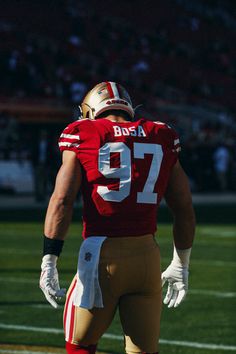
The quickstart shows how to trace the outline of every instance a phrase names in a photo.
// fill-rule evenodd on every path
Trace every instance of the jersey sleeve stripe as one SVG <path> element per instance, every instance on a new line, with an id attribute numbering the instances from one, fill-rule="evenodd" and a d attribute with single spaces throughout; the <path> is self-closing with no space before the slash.
<path id="1" fill-rule="evenodd" d="M 174 141 L 174 145 L 178 145 L 180 142 L 180 140 L 179 139 L 175 139 Z"/>
<path id="2" fill-rule="evenodd" d="M 72 139 L 76 140 L 80 140 L 80 136 L 79 135 L 65 134 L 64 133 L 60 135 L 60 138 Z"/>
<path id="3" fill-rule="evenodd" d="M 180 147 L 173 149 L 174 151 L 179 152 L 181 151 L 181 147 Z"/>
<path id="4" fill-rule="evenodd" d="M 79 144 L 77 143 L 63 142 L 59 142 L 59 147 L 74 147 L 78 148 L 79 146 Z"/>
<path id="5" fill-rule="evenodd" d="M 160 125 L 165 125 L 165 123 L 157 121 L 153 121 L 153 123 Z"/>

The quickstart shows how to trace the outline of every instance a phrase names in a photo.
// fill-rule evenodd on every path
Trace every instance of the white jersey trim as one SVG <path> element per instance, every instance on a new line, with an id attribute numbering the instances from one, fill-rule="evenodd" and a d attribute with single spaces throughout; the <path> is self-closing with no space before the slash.
<path id="1" fill-rule="evenodd" d="M 64 138 L 71 139 L 80 140 L 80 139 L 79 135 L 65 134 L 64 133 L 59 137 Z"/>
<path id="2" fill-rule="evenodd" d="M 153 123 L 161 125 L 167 125 L 165 123 L 158 121 L 153 121 Z"/>
<path id="3" fill-rule="evenodd" d="M 80 145 L 76 143 L 64 142 L 59 142 L 59 147 L 64 147 L 62 146 L 69 147 L 74 147 L 78 148 Z"/>
<path id="4" fill-rule="evenodd" d="M 174 145 L 176 145 L 180 143 L 180 140 L 179 139 L 175 139 L 174 141 Z"/>
<path id="5" fill-rule="evenodd" d="M 176 148 L 172 149 L 173 152 L 180 152 L 181 151 L 181 147 Z"/>

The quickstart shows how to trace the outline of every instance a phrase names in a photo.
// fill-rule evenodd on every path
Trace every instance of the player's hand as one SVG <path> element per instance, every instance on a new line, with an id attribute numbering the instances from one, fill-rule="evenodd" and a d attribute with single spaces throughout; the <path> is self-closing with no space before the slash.
<path id="1" fill-rule="evenodd" d="M 185 267 L 179 264 L 173 264 L 173 261 L 168 267 L 162 274 L 162 286 L 164 285 L 167 280 L 168 284 L 168 287 L 166 295 L 163 301 L 165 303 L 164 304 L 168 305 L 168 308 L 174 307 L 174 308 L 178 306 L 185 298 L 188 290 L 188 267 Z"/>
<path id="2" fill-rule="evenodd" d="M 56 266 L 58 257 L 54 255 L 48 255 L 50 254 L 43 256 L 41 267 L 41 273 L 39 285 L 45 296 L 47 300 L 54 308 L 58 308 L 58 304 L 57 301 L 58 301 L 63 297 L 64 297 L 66 293 L 66 289 L 60 289 L 58 276 L 58 272 Z"/>

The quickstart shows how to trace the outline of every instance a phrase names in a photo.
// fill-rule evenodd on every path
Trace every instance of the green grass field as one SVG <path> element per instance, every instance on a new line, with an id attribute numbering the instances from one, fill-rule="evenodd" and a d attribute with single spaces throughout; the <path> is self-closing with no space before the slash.
<path id="1" fill-rule="evenodd" d="M 206 354 L 215 353 L 219 354 L 236 352 L 236 225 L 198 225 L 191 264 L 190 277 L 190 289 L 186 300 L 178 309 L 168 309 L 163 307 L 161 331 L 161 341 L 160 348 L 162 354 Z M 1 222 L 0 227 L 0 280 L 1 284 L 0 297 L 0 343 L 63 347 L 64 341 L 62 330 L 62 319 L 63 305 L 58 311 L 48 305 L 38 285 L 40 270 L 42 242 L 42 223 L 7 223 Z M 67 287 L 76 269 L 77 261 L 77 252 L 79 248 L 81 228 L 81 224 L 72 224 L 59 264 L 60 285 Z M 101 339 L 98 350 L 113 353 L 123 353 L 122 331 L 117 316 L 106 335 Z M 172 247 L 170 225 L 160 225 L 158 238 L 162 255 L 162 267 L 165 268 L 171 259 Z M 10 353 L 11 351 L 4 351 L 0 346 L 0 353 Z"/>

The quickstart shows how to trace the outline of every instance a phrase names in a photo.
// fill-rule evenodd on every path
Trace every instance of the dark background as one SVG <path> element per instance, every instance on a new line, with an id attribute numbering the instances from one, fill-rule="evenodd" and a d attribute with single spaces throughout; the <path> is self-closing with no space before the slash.
<path id="1" fill-rule="evenodd" d="M 87 91 L 99 82 L 109 80 L 118 82 L 125 86 L 133 99 L 133 106 L 143 104 L 136 112 L 136 118 L 144 117 L 166 122 L 176 129 L 180 135 L 182 150 L 180 158 L 190 180 L 192 191 L 196 193 L 233 193 L 236 188 L 236 15 L 236 1 L 157 0 L 120 2 L 87 0 L 77 1 L 70 0 L 40 1 L 13 0 L 0 2 L 0 144 L 0 161 L 28 161 L 32 167 L 35 200 L 39 202 L 47 197 L 52 190 L 56 172 L 60 163 L 60 155 L 57 148 L 58 135 L 67 124 L 78 118 L 78 106 Z M 12 187 L 0 182 L 0 194 L 16 193 Z M 44 175 L 44 180 L 39 187 L 37 178 L 41 176 L 43 169 L 47 171 Z M 43 138 L 46 142 L 43 149 L 41 143 Z M 40 166 L 39 155 L 43 157 Z"/>

